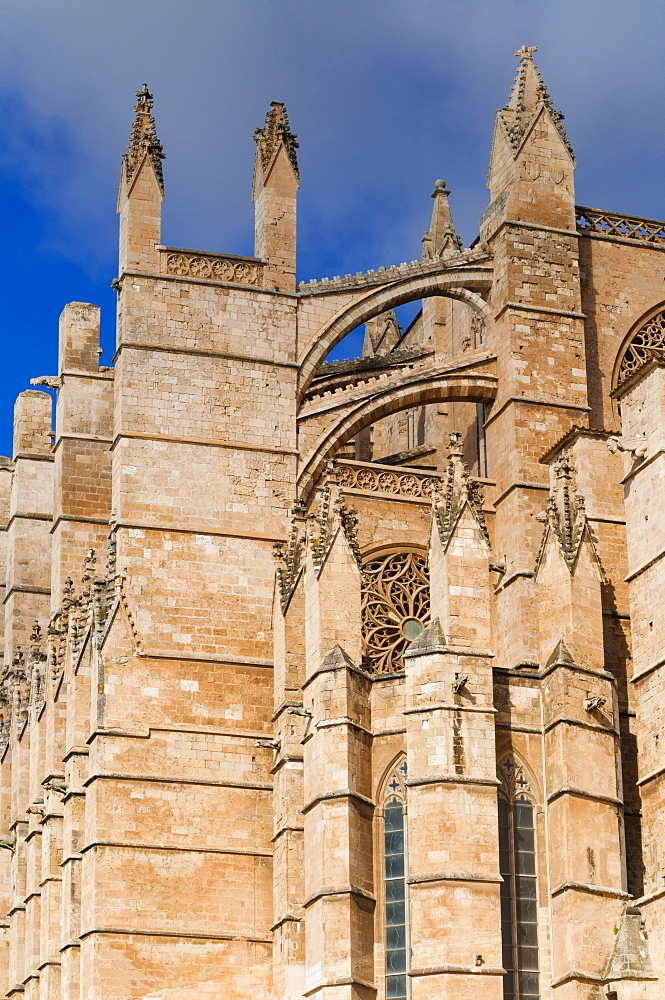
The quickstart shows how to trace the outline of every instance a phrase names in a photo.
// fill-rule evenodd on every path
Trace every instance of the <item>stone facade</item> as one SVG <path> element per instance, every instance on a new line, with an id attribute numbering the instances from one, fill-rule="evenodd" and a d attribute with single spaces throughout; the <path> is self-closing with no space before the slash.
<path id="1" fill-rule="evenodd" d="M 665 988 L 665 512 L 665 223 L 575 207 L 573 150 L 528 48 L 523 48 L 509 102 L 497 114 L 489 172 L 490 203 L 472 248 L 461 248 L 443 181 L 437 181 L 421 261 L 301 285 L 296 283 L 297 144 L 282 103 L 274 102 L 255 138 L 256 257 L 166 247 L 161 241 L 162 153 L 147 87 L 141 89 L 120 183 L 117 352 L 113 367 L 99 366 L 99 309 L 71 302 L 61 316 L 59 369 L 16 400 L 13 458 L 0 460 L 0 545 L 6 565 L 3 674 L 0 689 L 0 993 L 29 1000 L 525 1000 L 658 1000 Z M 364 358 L 330 365 L 326 355 L 347 333 L 365 324 Z M 403 332 L 393 309 L 419 299 L 423 308 Z M 39 385 L 57 389 L 55 432 L 51 433 L 51 398 Z"/>

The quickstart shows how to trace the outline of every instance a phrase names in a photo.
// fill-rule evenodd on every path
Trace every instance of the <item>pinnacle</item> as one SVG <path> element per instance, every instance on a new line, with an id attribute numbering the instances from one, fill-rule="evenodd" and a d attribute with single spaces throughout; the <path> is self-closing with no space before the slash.
<path id="1" fill-rule="evenodd" d="M 443 179 L 438 179 L 435 183 L 435 188 L 431 196 L 434 200 L 430 228 L 423 234 L 423 260 L 438 258 L 446 258 L 460 252 L 462 246 L 461 241 L 456 232 L 448 200 L 449 191 Z"/>
<path id="2" fill-rule="evenodd" d="M 563 638 L 561 638 L 552 652 L 546 664 L 546 668 L 554 665 L 569 664 L 574 663 L 574 659 L 567 647 Z"/>
<path id="3" fill-rule="evenodd" d="M 163 148 L 157 137 L 155 121 L 151 113 L 153 105 L 153 96 L 150 92 L 145 82 L 140 90 L 136 92 L 137 102 L 134 109 L 135 117 L 130 133 L 128 149 L 123 159 L 127 181 L 131 179 L 146 153 L 149 156 L 162 191 L 164 186 L 161 162 L 164 157 Z"/>
<path id="4" fill-rule="evenodd" d="M 297 136 L 291 132 L 287 113 L 283 102 L 277 101 L 272 101 L 263 128 L 256 129 L 254 137 L 262 170 L 266 171 L 274 155 L 282 143 L 296 176 L 299 177 L 299 171 L 296 150 L 299 145 L 296 141 Z"/>
<path id="5" fill-rule="evenodd" d="M 524 45 L 514 53 L 520 62 L 512 89 L 507 103 L 498 113 L 506 129 L 513 148 L 517 150 L 530 125 L 541 107 L 547 108 L 554 125 L 572 158 L 573 154 L 572 147 L 562 124 L 564 116 L 554 108 L 549 93 L 533 59 L 533 53 L 537 51 L 537 47 Z"/>

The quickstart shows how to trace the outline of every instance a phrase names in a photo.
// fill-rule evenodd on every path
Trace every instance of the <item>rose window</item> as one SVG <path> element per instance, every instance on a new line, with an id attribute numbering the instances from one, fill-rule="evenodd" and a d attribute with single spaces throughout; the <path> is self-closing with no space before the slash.
<path id="1" fill-rule="evenodd" d="M 618 381 L 619 385 L 653 358 L 661 360 L 665 357 L 665 310 L 662 310 L 647 321 L 634 335 L 626 350 L 619 369 Z"/>
<path id="2" fill-rule="evenodd" d="M 424 556 L 413 552 L 399 552 L 370 559 L 363 566 L 364 579 L 362 597 L 363 666 L 376 674 L 403 670 L 403 654 L 408 644 L 420 634 L 429 620 L 430 605 L 428 565 Z"/>

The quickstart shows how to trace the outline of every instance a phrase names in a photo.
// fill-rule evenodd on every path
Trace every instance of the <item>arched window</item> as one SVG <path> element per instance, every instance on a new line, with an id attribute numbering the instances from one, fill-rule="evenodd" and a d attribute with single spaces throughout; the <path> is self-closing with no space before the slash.
<path id="1" fill-rule="evenodd" d="M 408 644 L 419 635 L 429 621 L 430 604 L 428 567 L 425 555 L 409 551 L 394 552 L 371 557 L 363 563 L 362 616 L 363 662 L 364 668 L 376 674 L 404 670 L 403 654 Z"/>
<path id="2" fill-rule="evenodd" d="M 504 980 L 504 1000 L 533 1000 L 540 998 L 537 919 L 537 887 L 535 837 L 535 809 L 528 778 L 512 756 L 508 755 L 499 763 L 498 774 L 501 783 L 498 802 L 499 828 L 500 870 L 503 881 L 501 888 L 501 903 Z"/>
<path id="3" fill-rule="evenodd" d="M 385 990 L 386 1000 L 407 1000 L 407 939 L 408 935 L 406 891 L 406 840 L 405 819 L 407 762 L 404 758 L 397 766 L 388 780 L 383 810 L 385 954 Z"/>

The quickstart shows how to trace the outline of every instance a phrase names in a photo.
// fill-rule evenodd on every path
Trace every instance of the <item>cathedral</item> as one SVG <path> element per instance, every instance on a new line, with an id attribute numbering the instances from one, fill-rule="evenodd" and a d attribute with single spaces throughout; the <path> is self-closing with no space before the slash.
<path id="1" fill-rule="evenodd" d="M 0 686 L 0 996 L 30 1000 L 656 1000 L 665 996 L 665 260 L 665 222 L 575 205 L 573 147 L 527 46 L 491 139 L 488 206 L 468 249 L 457 236 L 445 181 L 434 183 L 420 260 L 301 283 L 296 282 L 297 148 L 284 105 L 274 100 L 255 137 L 255 257 L 180 248 L 162 243 L 163 155 L 147 86 L 140 89 L 120 180 L 117 345 L 113 366 L 100 366 L 99 308 L 70 302 L 60 316 L 58 372 L 37 376 L 16 401 L 12 458 L 0 458 L 0 542 L 4 563 L 4 654 Z M 330 362 L 332 349 L 358 327 L 365 329 L 361 359 Z M 405 329 L 399 324 L 406 302 L 418 310 Z"/>

